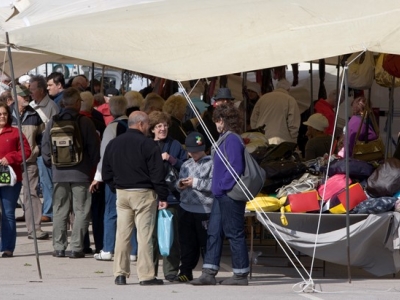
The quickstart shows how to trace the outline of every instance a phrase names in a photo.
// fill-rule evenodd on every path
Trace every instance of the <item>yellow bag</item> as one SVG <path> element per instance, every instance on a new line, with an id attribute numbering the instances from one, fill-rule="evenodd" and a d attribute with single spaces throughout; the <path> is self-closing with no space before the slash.
<path id="1" fill-rule="evenodd" d="M 283 202 L 277 198 L 269 196 L 268 195 L 259 193 L 254 199 L 246 203 L 246 210 L 251 211 L 256 211 L 273 212 L 277 211 L 281 208 L 284 203 L 285 202 Z"/>
<path id="2" fill-rule="evenodd" d="M 280 211 L 281 215 L 280 220 L 281 218 L 282 225 L 287 226 L 288 224 L 287 220 L 284 214 L 285 210 L 284 205 L 286 201 L 286 197 L 283 197 L 280 199 L 266 195 L 266 194 L 259 193 L 254 199 L 246 203 L 246 210 L 250 211 L 254 211 L 261 212 L 259 211 L 267 212 L 271 212 Z"/>
<path id="3" fill-rule="evenodd" d="M 375 67 L 375 77 L 376 83 L 380 85 L 381 86 L 391 88 L 392 86 L 392 82 L 393 76 L 391 76 L 388 72 L 383 69 L 383 62 L 385 54 L 381 53 L 378 58 Z M 395 78 L 395 82 L 394 86 L 399 88 L 400 84 L 400 78 Z"/>

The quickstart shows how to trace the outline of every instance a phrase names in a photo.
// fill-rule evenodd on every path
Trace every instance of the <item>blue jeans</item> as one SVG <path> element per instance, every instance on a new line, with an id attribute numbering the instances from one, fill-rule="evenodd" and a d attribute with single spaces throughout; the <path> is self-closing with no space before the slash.
<path id="1" fill-rule="evenodd" d="M 248 252 L 245 236 L 245 219 L 244 215 L 246 202 L 233 200 L 226 195 L 219 197 L 214 197 L 207 234 L 207 248 L 204 259 L 203 268 L 219 270 L 220 262 L 222 251 L 224 235 L 229 240 L 230 246 L 233 273 L 238 274 L 248 273 L 250 270 Z"/>
<path id="2" fill-rule="evenodd" d="M 52 218 L 53 216 L 52 202 L 53 190 L 52 173 L 52 169 L 47 167 L 46 166 L 43 161 L 42 156 L 37 157 L 37 166 L 38 164 L 40 183 L 42 188 L 43 198 L 43 206 L 42 215 L 45 216 Z"/>
<path id="3" fill-rule="evenodd" d="M 105 201 L 104 224 L 104 230 L 103 247 L 103 251 L 108 252 L 114 253 L 115 244 L 116 236 L 117 216 L 116 203 L 116 193 L 113 193 L 109 186 L 106 183 L 105 190 Z M 136 233 L 136 229 L 132 235 L 131 242 L 132 248 L 131 255 L 137 255 L 138 247 Z"/>
<path id="4" fill-rule="evenodd" d="M 17 182 L 14 186 L 8 186 L 0 187 L 0 198 L 2 214 L 1 223 L 1 252 L 5 251 L 9 251 L 14 252 L 16 243 L 16 238 L 17 234 L 16 231 L 16 227 L 15 212 L 22 184 L 21 182 Z"/>

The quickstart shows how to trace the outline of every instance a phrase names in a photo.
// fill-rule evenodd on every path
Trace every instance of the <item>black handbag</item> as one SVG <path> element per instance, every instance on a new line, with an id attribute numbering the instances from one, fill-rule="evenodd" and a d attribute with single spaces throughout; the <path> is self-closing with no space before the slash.
<path id="1" fill-rule="evenodd" d="M 179 178 L 179 174 L 177 170 L 168 162 L 166 162 L 165 165 L 166 170 L 165 181 L 170 191 L 175 191 L 176 189 L 176 184 Z"/>

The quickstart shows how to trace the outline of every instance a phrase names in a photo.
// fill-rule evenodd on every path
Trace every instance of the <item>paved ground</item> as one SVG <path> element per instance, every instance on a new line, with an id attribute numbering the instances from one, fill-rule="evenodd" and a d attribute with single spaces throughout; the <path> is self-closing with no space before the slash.
<path id="1" fill-rule="evenodd" d="M 351 269 L 352 280 L 349 284 L 347 268 L 327 263 L 325 267 L 325 277 L 323 277 L 322 261 L 316 261 L 312 276 L 317 292 L 311 293 L 301 292 L 301 284 L 307 281 L 309 277 L 303 272 L 304 281 L 279 249 L 275 249 L 273 241 L 265 241 L 262 245 L 256 244 L 254 252 L 262 252 L 253 269 L 253 277 L 248 287 L 237 287 L 215 286 L 197 287 L 186 284 L 173 284 L 165 281 L 164 286 L 146 287 L 139 286 L 136 275 L 135 263 L 132 263 L 132 274 L 126 286 L 115 286 L 112 271 L 112 262 L 98 262 L 90 255 L 83 259 L 55 258 L 51 257 L 52 247 L 51 241 L 38 241 L 39 257 L 42 279 L 39 278 L 38 270 L 33 241 L 27 239 L 24 223 L 18 223 L 17 247 L 13 258 L 0 258 L 0 299 L 107 299 L 158 299 L 193 300 L 210 298 L 221 299 L 337 299 L 341 297 L 348 299 L 383 299 L 387 300 L 400 298 L 399 273 L 396 278 L 391 275 L 381 278 L 377 278 L 361 270 L 355 268 Z M 225 246 L 221 269 L 217 279 L 225 278 L 231 276 L 229 248 Z M 301 257 L 301 261 L 309 270 L 311 260 L 307 257 Z M 51 232 L 51 222 L 43 226 L 44 230 Z M 195 273 L 195 277 L 200 276 L 200 263 Z M 160 265 L 160 276 L 163 269 Z M 22 214 L 18 208 L 18 215 Z"/>

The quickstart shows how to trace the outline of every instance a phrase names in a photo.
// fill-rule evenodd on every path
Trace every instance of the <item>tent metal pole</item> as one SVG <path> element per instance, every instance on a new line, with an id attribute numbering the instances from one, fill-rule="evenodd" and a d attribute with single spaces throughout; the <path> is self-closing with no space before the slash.
<path id="1" fill-rule="evenodd" d="M 309 69 L 310 77 L 310 95 L 311 93 L 310 102 L 310 114 L 311 116 L 314 112 L 314 108 L 313 91 L 313 68 L 312 61 L 310 61 L 310 71 Z"/>
<path id="2" fill-rule="evenodd" d="M 244 123 L 244 132 L 248 131 L 247 130 L 247 106 L 248 104 L 247 93 L 246 93 L 244 88 L 247 86 L 247 72 L 243 72 L 242 79 L 242 92 L 243 96 L 244 118 L 243 117 Z"/>
<path id="3" fill-rule="evenodd" d="M 391 152 L 392 144 L 392 125 L 393 121 L 394 105 L 394 94 L 395 82 L 395 78 L 396 77 L 392 76 L 392 86 L 389 90 L 389 100 L 388 113 L 386 127 L 386 135 L 387 133 L 386 140 L 386 144 L 385 159 L 386 159 L 392 155 L 392 150 Z"/>
<path id="4" fill-rule="evenodd" d="M 94 72 L 95 74 L 94 70 L 95 72 L 94 68 L 95 68 L 93 61 L 91 67 L 91 88 L 90 86 L 92 94 L 96 94 L 94 92 Z M 102 93 L 102 90 L 99 91 Z"/>
<path id="5" fill-rule="evenodd" d="M 20 117 L 19 118 L 18 104 L 15 81 L 13 65 L 12 58 L 11 50 L 8 33 L 7 31 L 6 33 L 7 49 L 9 60 L 10 69 L 10 73 L 12 81 L 12 90 L 13 98 L 15 99 L 14 110 L 16 116 L 19 132 L 19 137 L 21 148 L 23 162 L 23 166 L 24 170 L 27 170 L 26 158 L 25 155 L 23 139 L 22 134 L 22 129 Z M 34 229 L 32 233 L 34 238 L 34 244 L 36 259 L 38 270 L 39 278 L 42 279 L 41 269 L 39 257 L 37 239 L 35 227 L 33 210 L 32 201 L 30 193 L 28 193 L 28 197 L 29 201 L 28 205 L 30 206 L 32 223 Z M 28 185 L 27 190 L 30 191 L 28 172 L 23 172 L 23 175 Z"/>
<path id="6" fill-rule="evenodd" d="M 345 153 L 346 187 L 346 226 L 347 248 L 347 257 L 348 279 L 350 284 L 352 280 L 351 277 L 351 271 L 350 264 L 351 266 L 350 255 L 350 230 L 349 232 L 350 223 L 349 210 L 347 209 L 349 206 L 349 145 L 348 126 L 349 114 L 348 91 L 348 67 L 347 60 L 344 67 L 345 85 L 345 126 L 346 130 L 345 139 Z"/>
<path id="7" fill-rule="evenodd" d="M 339 97 L 340 91 L 339 87 L 340 77 L 340 56 L 338 56 L 338 61 L 336 66 L 337 70 L 337 74 L 336 87 L 337 92 L 336 103 L 336 110 L 339 106 Z"/>

